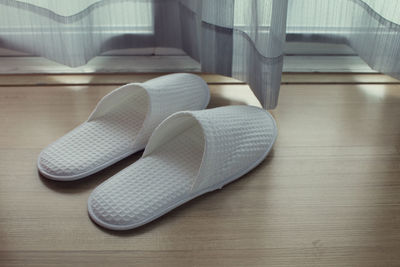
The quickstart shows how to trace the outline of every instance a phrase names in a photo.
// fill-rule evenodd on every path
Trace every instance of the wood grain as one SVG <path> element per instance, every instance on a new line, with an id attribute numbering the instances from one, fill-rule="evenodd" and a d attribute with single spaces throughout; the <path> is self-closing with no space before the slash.
<path id="1" fill-rule="evenodd" d="M 108 85 L 16 86 L 0 87 L 0 266 L 253 266 L 400 266 L 400 86 L 395 84 L 294 84 L 282 86 L 278 109 L 271 111 L 279 125 L 279 136 L 271 154 L 261 165 L 241 179 L 220 190 L 200 197 L 180 207 L 152 223 L 135 230 L 124 232 L 107 231 L 92 223 L 87 214 L 86 205 L 89 194 L 101 182 L 138 159 L 140 152 L 86 179 L 65 183 L 46 180 L 36 172 L 36 159 L 42 148 L 85 120 L 100 98 L 116 87 Z M 209 107 L 237 104 L 260 105 L 248 87 L 241 84 L 210 84 L 212 96 Z"/>

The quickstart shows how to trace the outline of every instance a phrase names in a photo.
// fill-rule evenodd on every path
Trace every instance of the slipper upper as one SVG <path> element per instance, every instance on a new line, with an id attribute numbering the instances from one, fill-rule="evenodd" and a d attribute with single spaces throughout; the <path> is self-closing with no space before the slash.
<path id="1" fill-rule="evenodd" d="M 194 191 L 208 187 L 236 175 L 252 167 L 264 154 L 274 142 L 277 135 L 277 128 L 274 119 L 269 113 L 262 109 L 250 106 L 229 106 L 227 107 L 210 109 L 198 111 L 185 111 L 176 113 L 167 118 L 154 132 L 149 141 L 148 145 L 143 153 L 143 157 L 147 156 L 156 149 L 163 135 L 166 136 L 171 135 L 167 130 L 162 130 L 172 124 L 169 128 L 173 130 L 178 128 L 173 121 L 184 117 L 195 120 L 201 127 L 203 137 L 205 141 L 205 146 L 201 164 L 197 177 L 193 184 L 192 190 Z"/>
<path id="2" fill-rule="evenodd" d="M 147 109 L 147 114 L 140 131 L 138 135 L 134 137 L 135 145 L 139 147 L 144 147 L 147 143 L 149 138 L 156 127 L 166 118 L 172 114 L 179 111 L 194 110 L 203 110 L 210 100 L 209 89 L 206 83 L 203 79 L 196 75 L 184 73 L 178 73 L 158 77 L 147 81 L 143 83 L 135 83 L 129 84 L 113 91 L 102 99 L 90 116 L 88 122 L 102 116 L 104 112 L 108 110 L 130 95 L 132 86 L 137 86 L 145 89 L 149 102 Z"/>
<path id="3" fill-rule="evenodd" d="M 175 112 L 183 110 L 195 110 L 205 108 L 209 100 L 209 90 L 205 81 L 198 76 L 192 74 L 179 73 L 164 76 L 150 80 L 144 83 L 132 83 L 116 89 L 102 98 L 86 122 L 82 124 L 51 144 L 42 151 L 38 160 L 38 169 L 47 178 L 58 180 L 75 180 L 89 175 L 106 167 L 131 154 L 144 148 L 154 128 L 164 119 Z"/>

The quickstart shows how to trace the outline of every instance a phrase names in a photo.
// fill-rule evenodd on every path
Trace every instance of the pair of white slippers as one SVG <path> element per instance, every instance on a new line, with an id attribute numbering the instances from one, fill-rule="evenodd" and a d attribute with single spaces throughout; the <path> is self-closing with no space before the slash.
<path id="1" fill-rule="evenodd" d="M 183 73 L 163 76 L 143 83 L 134 83 L 123 86 L 111 92 L 100 101 L 88 120 L 44 149 L 38 159 L 38 168 L 41 174 L 50 179 L 62 181 L 70 181 L 80 179 L 99 171 L 136 152 L 145 149 L 140 159 L 101 184 L 91 194 L 88 201 L 89 216 L 98 224 L 111 230 L 128 230 L 150 222 L 178 206 L 204 193 L 222 188 L 226 184 L 240 177 L 255 167 L 267 156 L 277 136 L 277 128 L 273 117 L 266 111 L 257 107 L 243 106 L 230 106 L 203 110 L 208 105 L 210 94 L 206 82 L 196 75 Z"/>

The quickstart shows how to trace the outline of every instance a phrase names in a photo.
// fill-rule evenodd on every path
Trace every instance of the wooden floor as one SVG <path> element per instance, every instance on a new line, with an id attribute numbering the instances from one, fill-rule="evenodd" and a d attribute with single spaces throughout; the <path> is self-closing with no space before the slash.
<path id="1" fill-rule="evenodd" d="M 287 79 L 281 89 L 279 107 L 271 112 L 279 125 L 279 136 L 271 154 L 258 168 L 223 189 L 200 197 L 147 225 L 135 230 L 124 232 L 107 231 L 93 224 L 87 214 L 87 199 L 92 190 L 103 181 L 139 158 L 139 153 L 91 177 L 80 181 L 64 183 L 46 180 L 37 174 L 36 159 L 42 148 L 85 120 L 99 99 L 118 84 L 118 78 L 96 78 L 104 81 L 90 86 L 90 80 L 74 85 L 74 77 L 62 76 L 62 83 L 50 76 L 32 76 L 30 82 L 23 76 L 0 76 L 0 266 L 124 266 L 128 265 L 139 266 L 400 266 L 400 83 L 386 82 L 379 75 L 376 83 L 370 76 L 364 84 L 359 74 L 353 83 L 352 77 L 336 75 L 326 82 L 326 76 L 308 75 L 308 79 Z M 211 84 L 212 97 L 209 107 L 236 104 L 259 105 L 247 86 L 228 79 L 204 76 Z M 144 80 L 147 76 L 125 74 L 123 82 Z M 106 83 L 108 79 L 112 80 L 112 85 Z"/>

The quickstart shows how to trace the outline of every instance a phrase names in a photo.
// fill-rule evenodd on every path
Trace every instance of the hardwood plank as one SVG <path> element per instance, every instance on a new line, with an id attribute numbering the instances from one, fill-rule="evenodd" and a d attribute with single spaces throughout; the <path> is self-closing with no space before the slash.
<path id="1" fill-rule="evenodd" d="M 337 258 L 341 259 L 342 266 L 395 266 L 399 259 L 398 253 L 391 247 L 387 247 L 380 249 L 365 246 L 357 247 L 325 247 L 323 242 L 317 240 L 311 248 L 287 248 L 231 250 L 227 249 L 223 250 L 214 250 L 210 251 L 206 250 L 168 251 L 163 252 L 157 251 L 148 252 L 144 251 L 73 251 L 66 253 L 55 251 L 46 251 L 42 252 L 28 251 L 14 251 L 3 255 L 0 251 L 0 257 L 4 258 L 5 266 L 20 266 L 26 263 L 26 259 L 30 259 L 30 266 L 100 266 L 113 266 L 117 263 L 126 266 L 134 265 L 147 267 L 158 266 L 225 266 L 329 266 L 337 266 L 338 263 Z"/>
<path id="2" fill-rule="evenodd" d="M 342 72 L 365 73 L 378 73 L 367 65 L 360 57 L 356 55 L 350 56 L 349 55 L 343 56 L 335 56 L 327 55 L 329 56 L 313 55 L 289 55 L 284 57 L 283 71 L 286 72 L 321 73 L 332 72 L 340 73 Z"/>
<path id="3" fill-rule="evenodd" d="M 143 82 L 169 73 L 151 73 L 143 74 L 128 73 L 124 74 L 44 74 L 46 75 L 38 74 L 24 74 L 4 75 L 0 75 L 0 87 L 19 86 L 53 86 L 76 85 L 114 85 L 116 86 L 134 82 Z M 195 73 L 202 77 L 208 84 L 242 84 L 244 83 L 233 78 L 215 74 Z"/>
<path id="4" fill-rule="evenodd" d="M 0 87 L 19 86 L 54 86 L 77 85 L 113 85 L 117 86 L 133 82 L 143 82 L 167 73 L 155 73 L 139 74 L 135 73 L 115 74 L 109 74 L 28 74 L 0 75 Z M 316 75 L 308 73 L 283 73 L 282 78 L 282 84 L 399 84 L 400 81 L 392 77 L 381 74 L 353 74 L 325 73 Z M 245 83 L 233 78 L 215 74 L 194 73 L 201 76 L 209 84 L 243 84 Z"/>
<path id="5" fill-rule="evenodd" d="M 291 84 L 282 86 L 279 107 L 272 112 L 279 126 L 279 136 L 272 152 L 262 164 L 244 177 L 220 190 L 201 196 L 140 229 L 124 232 L 107 231 L 95 225 L 88 217 L 86 207 L 88 196 L 97 185 L 139 158 L 140 152 L 86 179 L 67 183 L 50 181 L 38 175 L 35 161 L 42 148 L 85 120 L 101 97 L 116 87 L 112 85 L 46 86 L 17 86 L 0 88 L 0 215 L 0 266 L 107 266 L 111 265 L 160 266 L 267 266 L 398 266 L 400 262 L 400 181 L 400 86 L 395 84 Z M 211 84 L 211 107 L 239 104 L 260 106 L 248 86 L 241 84 Z"/>
<path id="6" fill-rule="evenodd" d="M 282 84 L 366 84 L 370 83 L 375 84 L 384 84 L 388 83 L 392 84 L 399 84 L 400 82 L 399 80 L 387 75 L 376 73 L 371 74 L 367 73 L 361 73 L 357 74 L 353 73 L 321 73 L 317 75 L 312 73 L 284 73 L 282 76 Z"/>

